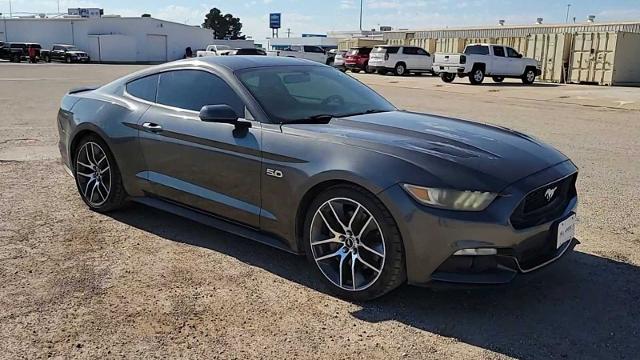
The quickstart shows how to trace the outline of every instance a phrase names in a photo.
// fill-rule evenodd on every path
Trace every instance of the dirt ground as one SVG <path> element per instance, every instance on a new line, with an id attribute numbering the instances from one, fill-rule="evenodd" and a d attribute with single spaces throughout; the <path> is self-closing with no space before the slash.
<path id="1" fill-rule="evenodd" d="M 356 76 L 402 108 L 498 124 L 526 132 L 558 147 L 580 167 L 579 247 L 569 257 L 538 274 L 505 287 L 471 290 L 434 290 L 406 286 L 374 302 L 359 304 L 346 302 L 326 294 L 323 286 L 311 273 L 304 259 L 136 204 L 107 216 L 89 211 L 77 195 L 73 181 L 60 167 L 55 119 L 61 96 L 71 87 L 104 83 L 140 68 L 135 66 L 39 64 L 38 65 L 0 63 L 0 358 L 130 358 L 321 358 L 498 359 L 509 358 L 546 359 L 637 358 L 640 351 L 640 116 L 640 89 L 547 84 L 525 87 L 516 82 L 471 86 L 461 79 L 450 85 L 428 76 L 395 77 L 362 74 Z"/>

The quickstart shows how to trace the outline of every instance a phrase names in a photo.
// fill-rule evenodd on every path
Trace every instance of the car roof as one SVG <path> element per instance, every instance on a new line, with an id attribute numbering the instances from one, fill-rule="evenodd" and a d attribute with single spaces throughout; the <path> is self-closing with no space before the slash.
<path id="1" fill-rule="evenodd" d="M 213 56 L 195 58 L 199 61 L 214 66 L 220 66 L 225 67 L 232 71 L 242 70 L 243 69 L 261 67 L 283 66 L 310 65 L 321 66 L 321 64 L 313 61 L 302 59 L 286 57 L 270 56 L 255 56 L 235 57 Z"/>

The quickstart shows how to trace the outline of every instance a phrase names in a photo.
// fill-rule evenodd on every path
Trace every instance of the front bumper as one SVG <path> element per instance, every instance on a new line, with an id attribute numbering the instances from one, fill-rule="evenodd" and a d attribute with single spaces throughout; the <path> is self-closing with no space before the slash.
<path id="1" fill-rule="evenodd" d="M 548 247 L 552 241 L 555 245 L 555 230 L 558 222 L 565 219 L 575 212 L 577 205 L 577 196 L 571 198 L 558 216 L 544 223 L 522 229 L 513 228 L 510 218 L 527 193 L 577 172 L 577 168 L 568 160 L 512 184 L 501 192 L 505 196 L 500 196 L 483 212 L 461 212 L 437 209 L 421 205 L 412 198 L 398 185 L 387 189 L 378 195 L 398 221 L 405 249 L 407 277 L 409 284 L 427 286 L 436 281 L 453 283 L 498 284 L 511 281 L 516 275 L 533 272 L 550 264 L 561 258 L 575 246 L 575 240 L 565 244 L 558 249 Z M 475 248 L 495 248 L 499 252 L 493 256 L 470 256 L 465 258 L 478 258 L 487 263 L 473 264 L 452 263 L 452 258 L 464 258 L 453 254 L 458 250 Z"/>

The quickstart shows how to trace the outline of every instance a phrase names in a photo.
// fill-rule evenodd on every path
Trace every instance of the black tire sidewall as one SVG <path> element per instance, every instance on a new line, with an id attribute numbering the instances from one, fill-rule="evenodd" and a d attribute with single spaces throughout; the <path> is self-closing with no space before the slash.
<path id="1" fill-rule="evenodd" d="M 75 149 L 75 153 L 73 155 L 73 173 L 77 189 L 81 198 L 88 207 L 93 210 L 99 212 L 106 212 L 117 209 L 123 205 L 126 194 L 122 182 L 122 177 L 115 159 L 109 147 L 104 140 L 95 135 L 88 135 L 79 141 Z M 109 166 L 111 171 L 111 190 L 107 200 L 105 203 L 97 207 L 91 204 L 84 196 L 78 180 L 76 160 L 84 144 L 89 142 L 93 142 L 99 145 L 105 153 L 109 162 Z"/>
<path id="2" fill-rule="evenodd" d="M 395 75 L 400 76 L 404 76 L 407 74 L 407 70 L 406 65 L 400 63 L 396 65 L 394 69 Z M 403 72 L 401 74 L 399 70 L 401 67 L 403 70 Z"/>
<path id="3" fill-rule="evenodd" d="M 315 198 L 310 205 L 305 216 L 302 239 L 307 259 L 318 276 L 328 288 L 330 292 L 342 298 L 354 301 L 368 301 L 381 296 L 393 290 L 402 284 L 406 278 L 404 252 L 399 231 L 389 212 L 380 201 L 371 194 L 355 186 L 339 185 L 328 189 Z M 310 228 L 313 217 L 318 208 L 328 200 L 333 198 L 347 198 L 355 200 L 365 207 L 374 217 L 382 230 L 385 244 L 385 263 L 381 274 L 374 284 L 363 290 L 355 292 L 342 289 L 335 285 L 327 279 L 317 265 L 313 256 L 310 243 Z"/>
<path id="4" fill-rule="evenodd" d="M 478 85 L 482 83 L 484 80 L 485 76 L 484 71 L 480 68 L 474 68 L 469 76 L 469 79 L 470 83 L 474 85 Z M 475 73 L 479 71 L 482 72 L 482 80 L 479 81 L 475 79 Z"/>
<path id="5" fill-rule="evenodd" d="M 522 77 L 522 80 L 524 84 L 529 85 L 533 84 L 535 82 L 536 76 L 535 71 L 531 69 L 527 69 Z M 527 75 L 531 72 L 534 74 L 532 82 L 527 79 Z"/>

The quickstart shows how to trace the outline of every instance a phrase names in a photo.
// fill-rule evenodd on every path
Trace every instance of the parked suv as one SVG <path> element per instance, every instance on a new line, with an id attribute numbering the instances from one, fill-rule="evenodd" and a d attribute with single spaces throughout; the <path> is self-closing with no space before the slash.
<path id="1" fill-rule="evenodd" d="M 373 73 L 369 66 L 369 60 L 372 49 L 371 47 L 357 47 L 349 50 L 346 55 L 345 60 L 345 67 L 355 73 L 359 73 L 363 70 L 367 73 Z"/>
<path id="2" fill-rule="evenodd" d="M 83 62 L 88 63 L 90 60 L 90 58 L 86 52 L 80 50 L 76 47 L 72 45 L 54 44 L 51 51 L 47 50 L 41 50 L 41 56 L 46 62 L 57 61 L 62 61 L 68 63 L 79 62 Z"/>
<path id="3" fill-rule="evenodd" d="M 4 43 L 4 46 L 0 47 L 0 59 L 9 60 L 12 62 L 19 62 L 23 59 L 28 57 L 27 47 L 27 43 L 12 43 L 6 42 L 8 43 Z"/>
<path id="4" fill-rule="evenodd" d="M 380 74 L 385 74 L 390 71 L 399 76 L 406 75 L 410 73 L 419 73 L 432 72 L 433 60 L 431 54 L 422 48 L 411 46 L 398 46 L 387 45 L 374 47 L 371 53 L 368 64 L 372 71 L 376 71 Z"/>

